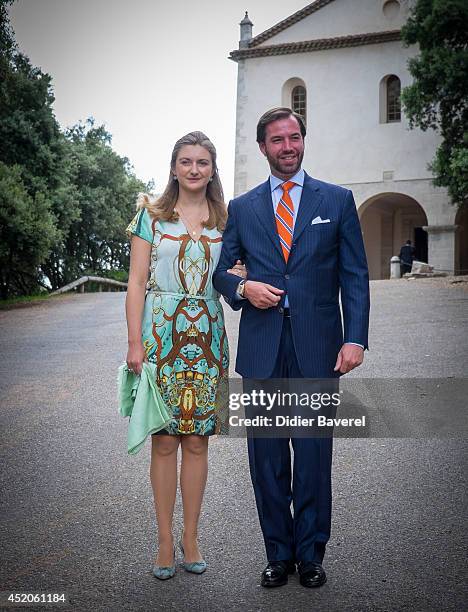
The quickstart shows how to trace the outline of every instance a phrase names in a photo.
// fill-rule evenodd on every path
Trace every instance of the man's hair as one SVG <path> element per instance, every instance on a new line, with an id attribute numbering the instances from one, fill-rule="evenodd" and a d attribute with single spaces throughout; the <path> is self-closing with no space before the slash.
<path id="1" fill-rule="evenodd" d="M 295 117 L 299 124 L 302 137 L 304 138 L 306 134 L 306 129 L 303 118 L 302 116 L 291 109 L 287 107 L 276 107 L 269 110 L 262 115 L 257 124 L 257 137 L 256 139 L 258 143 L 265 141 L 266 127 L 271 123 L 280 119 L 290 118 L 290 116 Z"/>
<path id="2" fill-rule="evenodd" d="M 407 245 L 411 245 L 411 241 L 409 238 L 406 242 Z"/>

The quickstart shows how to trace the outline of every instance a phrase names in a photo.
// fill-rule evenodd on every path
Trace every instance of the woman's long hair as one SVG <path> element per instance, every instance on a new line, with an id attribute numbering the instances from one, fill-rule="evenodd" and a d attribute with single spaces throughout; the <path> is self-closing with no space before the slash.
<path id="1" fill-rule="evenodd" d="M 151 216 L 157 220 L 171 221 L 175 222 L 180 218 L 174 210 L 179 194 L 179 183 L 173 177 L 177 156 L 181 148 L 186 145 L 199 145 L 205 148 L 210 154 L 214 172 L 211 180 L 207 186 L 206 195 L 209 212 L 209 218 L 203 225 L 210 230 L 216 227 L 220 231 L 224 230 L 227 218 L 227 211 L 221 184 L 216 163 L 216 150 L 213 144 L 203 132 L 195 131 L 180 138 L 175 144 L 172 152 L 169 179 L 164 191 L 160 196 L 155 197 L 145 193 L 138 194 L 137 203 L 137 209 L 146 208 Z"/>

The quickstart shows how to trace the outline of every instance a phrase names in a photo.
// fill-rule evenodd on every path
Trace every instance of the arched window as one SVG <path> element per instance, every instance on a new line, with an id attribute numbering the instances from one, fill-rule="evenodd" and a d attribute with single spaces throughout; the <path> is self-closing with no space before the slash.
<path id="1" fill-rule="evenodd" d="M 386 81 L 386 123 L 401 121 L 401 103 L 400 99 L 401 89 L 401 83 L 399 78 L 394 75 L 390 75 Z"/>
<path id="2" fill-rule="evenodd" d="M 303 117 L 304 123 L 306 123 L 306 91 L 305 87 L 301 85 L 297 85 L 292 89 L 291 96 L 291 107 L 293 111 L 299 114 Z"/>
<path id="3" fill-rule="evenodd" d="M 383 12 L 385 16 L 389 19 L 393 19 L 397 17 L 400 11 L 400 2 L 397 0 L 388 0 L 384 3 L 383 8 Z"/>
<path id="4" fill-rule="evenodd" d="M 388 74 L 381 79 L 379 87 L 379 119 L 381 124 L 390 123 L 401 122 L 401 83 L 399 77 L 394 74 Z"/>

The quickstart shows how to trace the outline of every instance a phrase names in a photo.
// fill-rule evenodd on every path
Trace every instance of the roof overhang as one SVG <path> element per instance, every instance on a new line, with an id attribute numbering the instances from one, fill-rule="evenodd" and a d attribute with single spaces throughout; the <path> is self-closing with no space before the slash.
<path id="1" fill-rule="evenodd" d="M 293 54 L 332 49 L 344 48 L 383 43 L 401 40 L 401 30 L 392 30 L 386 31 L 329 38 L 311 40 L 257 47 L 251 47 L 235 50 L 230 53 L 229 59 L 236 61 L 252 58 L 261 57 Z"/>

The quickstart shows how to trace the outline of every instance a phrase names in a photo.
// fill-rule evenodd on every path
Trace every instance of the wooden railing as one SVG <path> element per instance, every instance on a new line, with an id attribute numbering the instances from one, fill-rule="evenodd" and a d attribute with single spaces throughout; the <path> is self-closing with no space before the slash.
<path id="1" fill-rule="evenodd" d="M 64 286 L 53 292 L 51 295 L 57 295 L 77 288 L 80 293 L 85 293 L 85 284 L 88 282 L 94 282 L 99 284 L 98 291 L 101 292 L 104 284 L 112 288 L 118 288 L 116 290 L 127 289 L 128 283 L 118 281 L 111 279 L 101 277 L 89 276 L 84 276 L 79 279 L 72 282 Z"/>

